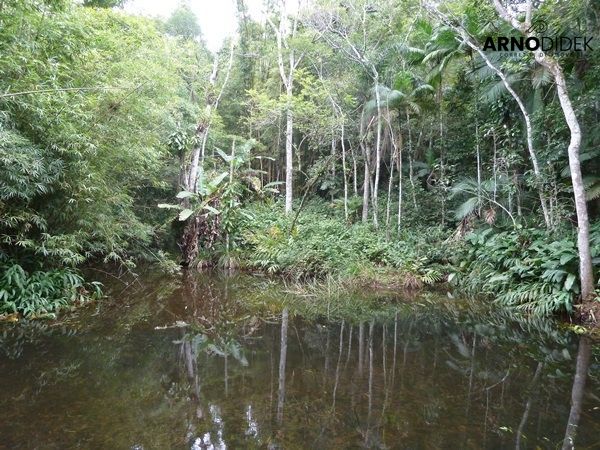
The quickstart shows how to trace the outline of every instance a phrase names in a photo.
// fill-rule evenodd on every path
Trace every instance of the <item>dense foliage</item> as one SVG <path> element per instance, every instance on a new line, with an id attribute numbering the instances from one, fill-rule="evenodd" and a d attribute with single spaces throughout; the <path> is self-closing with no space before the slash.
<path id="1" fill-rule="evenodd" d="M 583 291 L 597 288 L 599 229 L 597 219 L 600 186 L 598 180 L 599 49 L 548 56 L 557 66 L 546 66 L 529 53 L 479 53 L 477 44 L 491 34 L 519 35 L 490 2 L 451 0 L 434 7 L 415 0 L 348 1 L 316 0 L 300 11 L 269 3 L 265 20 L 252 18 L 243 1 L 237 2 L 238 32 L 216 55 L 206 49 L 194 13 L 183 4 L 166 21 L 130 16 L 118 7 L 122 2 L 89 1 L 7 0 L 0 5 L 0 218 L 1 310 L 30 314 L 54 311 L 91 291 L 76 272 L 85 266 L 110 263 L 129 270 L 141 259 L 165 262 L 167 255 L 192 269 L 208 266 L 259 270 L 299 279 L 335 276 L 347 284 L 411 288 L 448 280 L 464 293 L 488 296 L 503 305 L 539 314 L 571 310 Z M 588 0 L 540 6 L 534 13 L 550 27 L 548 32 L 568 36 L 598 34 L 600 16 L 597 3 Z M 574 153 L 572 128 L 556 89 L 558 66 L 584 138 Z M 587 222 L 592 223 L 591 244 L 587 243 Z M 581 162 L 583 179 L 573 170 Z"/>
<path id="2" fill-rule="evenodd" d="M 578 281 L 577 250 L 574 237 L 572 232 L 564 232 L 550 237 L 540 229 L 526 229 L 496 232 L 491 228 L 468 235 L 466 251 L 456 259 L 458 271 L 450 276 L 454 280 L 468 292 L 475 295 L 482 294 L 494 297 L 498 303 L 543 315 L 558 311 L 573 312 L 573 300 L 580 292 Z M 592 235 L 592 251 L 596 262 L 600 257 L 600 230 L 596 223 Z"/>

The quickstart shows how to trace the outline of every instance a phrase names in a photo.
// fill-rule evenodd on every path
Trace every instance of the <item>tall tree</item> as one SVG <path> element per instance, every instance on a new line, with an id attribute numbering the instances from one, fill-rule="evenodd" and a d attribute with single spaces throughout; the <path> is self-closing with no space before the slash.
<path id="1" fill-rule="evenodd" d="M 570 131 L 570 141 L 567 150 L 578 224 L 578 233 L 579 271 L 581 287 L 581 296 L 584 303 L 594 297 L 594 281 L 589 234 L 589 222 L 585 192 L 579 156 L 582 138 L 581 128 L 568 91 L 567 84 L 562 67 L 554 57 L 537 50 L 534 54 L 536 62 L 546 68 L 553 76 L 560 104 L 566 121 Z M 535 30 L 532 26 L 533 14 L 533 0 L 527 0 L 524 19 L 520 20 L 513 11 L 509 10 L 498 0 L 493 0 L 495 8 L 501 18 L 527 37 L 537 37 Z"/>
<path id="2" fill-rule="evenodd" d="M 286 97 L 287 101 L 286 110 L 286 119 L 285 142 L 286 177 L 285 182 L 286 189 L 285 204 L 285 213 L 289 215 L 292 211 L 293 193 L 293 138 L 294 118 L 292 105 L 294 82 L 294 76 L 296 69 L 303 56 L 296 57 L 295 51 L 290 45 L 290 41 L 296 34 L 298 22 L 299 7 L 294 14 L 290 23 L 288 17 L 286 16 L 287 4 L 286 0 L 282 0 L 279 4 L 279 24 L 277 27 L 269 17 L 267 19 L 276 36 L 277 44 L 277 61 L 280 77 L 286 91 Z M 287 50 L 287 69 L 284 60 L 284 50 Z"/>
<path id="3" fill-rule="evenodd" d="M 176 9 L 175 9 L 165 23 L 165 29 L 168 34 L 186 39 L 197 39 L 202 37 L 201 29 L 198 23 L 197 17 L 187 4 L 182 4 Z"/>

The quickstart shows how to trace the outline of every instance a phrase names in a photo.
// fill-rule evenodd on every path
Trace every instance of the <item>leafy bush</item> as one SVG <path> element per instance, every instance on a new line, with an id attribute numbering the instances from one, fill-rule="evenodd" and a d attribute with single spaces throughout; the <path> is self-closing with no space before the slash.
<path id="1" fill-rule="evenodd" d="M 101 295 L 100 284 L 96 283 L 85 284 L 83 278 L 71 269 L 65 269 L 46 271 L 38 271 L 28 274 L 19 264 L 13 264 L 0 265 L 1 272 L 0 279 L 0 313 L 19 313 L 27 317 L 36 316 L 38 317 L 52 315 L 60 310 L 76 302 L 82 302 Z"/>
<path id="2" fill-rule="evenodd" d="M 532 229 L 495 232 L 492 228 L 466 236 L 469 245 L 457 259 L 458 272 L 452 277 L 463 290 L 469 294 L 493 296 L 499 304 L 539 315 L 546 315 L 562 311 L 571 312 L 573 308 L 573 300 L 579 292 L 578 257 L 575 237 L 573 233 L 560 234 L 553 240 L 544 230 Z M 592 251 L 596 266 L 600 255 L 600 227 L 596 223 L 592 228 Z"/>

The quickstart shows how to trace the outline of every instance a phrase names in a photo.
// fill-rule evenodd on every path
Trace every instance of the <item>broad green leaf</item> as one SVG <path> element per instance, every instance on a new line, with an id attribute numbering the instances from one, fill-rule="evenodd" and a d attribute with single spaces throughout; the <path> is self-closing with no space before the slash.
<path id="1" fill-rule="evenodd" d="M 210 182 L 211 186 L 214 188 L 218 187 L 221 182 L 229 175 L 229 172 L 224 172 L 222 173 Z"/>
<path id="2" fill-rule="evenodd" d="M 193 210 L 189 209 L 186 208 L 181 211 L 179 215 L 179 221 L 184 221 L 190 217 L 193 213 Z"/>
<path id="3" fill-rule="evenodd" d="M 224 160 L 225 161 L 229 163 L 230 162 L 233 160 L 233 157 L 224 153 L 223 151 L 217 148 L 216 150 L 217 152 Z"/>
<path id="4" fill-rule="evenodd" d="M 575 258 L 575 255 L 569 254 L 565 254 L 560 257 L 560 265 L 563 266 Z"/>
<path id="5" fill-rule="evenodd" d="M 194 193 L 187 191 L 183 190 L 185 191 L 180 191 L 176 196 L 176 198 L 183 199 L 191 197 L 195 195 Z"/>
<path id="6" fill-rule="evenodd" d="M 572 287 L 576 278 L 574 274 L 569 274 L 566 279 L 564 285 L 564 286 L 567 291 L 571 290 Z"/>
<path id="7" fill-rule="evenodd" d="M 205 209 L 216 215 L 220 214 L 220 211 L 209 205 L 205 205 L 204 208 Z"/>

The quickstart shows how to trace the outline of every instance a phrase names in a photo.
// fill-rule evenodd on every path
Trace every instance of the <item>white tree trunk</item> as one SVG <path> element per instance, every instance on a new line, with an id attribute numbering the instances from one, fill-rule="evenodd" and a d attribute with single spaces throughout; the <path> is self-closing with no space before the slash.
<path id="1" fill-rule="evenodd" d="M 347 173 L 346 160 L 345 137 L 345 129 L 343 121 L 341 127 L 341 136 L 342 158 L 343 179 L 344 185 L 344 208 L 345 220 L 348 221 L 348 186 Z"/>
<path id="2" fill-rule="evenodd" d="M 411 184 L 412 190 L 412 195 L 413 205 L 416 211 L 417 208 L 416 193 L 413 172 L 413 158 L 412 137 L 410 121 L 410 114 L 408 108 L 405 109 L 407 125 L 408 143 L 409 165 L 409 179 Z"/>
<path id="3" fill-rule="evenodd" d="M 363 194 L 362 222 L 365 224 L 368 220 L 369 200 L 370 194 L 370 180 L 369 157 L 369 151 L 368 146 L 361 145 L 365 159 L 364 168 Z"/>
<path id="4" fill-rule="evenodd" d="M 373 192 L 373 220 L 375 228 L 378 228 L 378 197 L 381 161 L 381 133 L 382 129 L 381 120 L 381 101 L 378 86 L 378 78 L 376 75 L 375 80 L 376 106 L 377 106 L 377 119 L 376 142 L 376 151 L 375 174 L 375 178 Z"/>
<path id="5" fill-rule="evenodd" d="M 268 16 L 267 20 L 275 33 L 277 41 L 277 57 L 278 67 L 281 79 L 286 89 L 286 143 L 286 182 L 285 213 L 289 215 L 292 211 L 293 191 L 293 117 L 292 104 L 294 73 L 298 62 L 295 57 L 293 49 L 289 51 L 288 67 L 287 75 L 284 64 L 283 55 L 283 46 L 288 47 L 286 34 L 287 24 L 287 19 L 285 15 L 286 9 L 285 0 L 280 6 L 280 22 L 277 28 Z M 293 38 L 295 33 L 297 24 L 297 14 L 294 18 L 291 34 Z"/>
<path id="6" fill-rule="evenodd" d="M 403 146 L 402 135 L 403 134 L 399 133 L 399 139 L 397 157 L 397 166 L 399 178 L 398 185 L 398 207 L 397 222 L 398 234 L 401 230 L 402 212 L 402 148 Z"/>
<path id="7" fill-rule="evenodd" d="M 197 125 L 197 137 L 198 145 L 193 149 L 192 158 L 186 183 L 186 190 L 193 192 L 197 192 L 197 183 L 198 175 L 202 170 L 208 134 L 212 123 L 213 111 L 217 109 L 221 98 L 226 87 L 229 79 L 233 63 L 234 50 L 235 46 L 235 41 L 231 38 L 230 45 L 229 61 L 223 84 L 215 100 L 209 101 L 210 96 L 207 96 L 207 102 L 205 107 L 204 120 Z M 218 59 L 216 56 L 213 64 L 213 68 L 209 80 L 209 94 L 210 88 L 215 87 L 218 70 Z"/>
<path id="8" fill-rule="evenodd" d="M 359 135 L 360 141 L 360 147 L 363 155 L 364 161 L 363 195 L 362 216 L 362 222 L 366 223 L 368 219 L 369 199 L 370 193 L 369 189 L 370 185 L 370 151 L 368 146 L 364 141 L 366 138 L 364 134 L 364 119 L 362 116 L 360 119 L 360 131 Z"/>
<path id="9" fill-rule="evenodd" d="M 286 115 L 286 182 L 285 213 L 289 215 L 292 211 L 293 191 L 293 113 L 291 108 L 291 104 L 288 104 Z M 287 97 L 289 102 L 291 103 L 292 91 L 292 86 L 290 82 L 288 89 Z"/>
<path id="10" fill-rule="evenodd" d="M 390 173 L 388 185 L 388 192 L 386 208 L 386 220 L 385 224 L 386 228 L 386 233 L 389 238 L 390 211 L 393 181 L 394 171 L 394 160 L 396 156 L 397 149 L 395 148 L 395 144 L 393 144 L 394 150 L 390 154 Z"/>
<path id="11" fill-rule="evenodd" d="M 209 125 L 209 119 L 211 116 L 213 106 L 213 102 L 209 101 L 210 95 L 207 96 L 207 101 L 205 108 L 204 118 L 197 126 L 196 132 L 198 145 L 195 146 L 192 152 L 191 162 L 187 179 L 187 191 L 196 192 L 196 183 L 198 175 L 198 170 L 201 152 L 202 152 L 202 144 L 204 140 L 205 134 Z M 209 94 L 210 94 L 210 89 L 215 86 L 218 69 L 218 58 L 215 57 L 213 64 L 213 68 L 209 80 Z"/>
<path id="12" fill-rule="evenodd" d="M 358 196 L 358 171 L 356 158 L 354 153 L 354 149 L 352 145 L 350 149 L 352 159 L 353 167 L 353 192 L 354 196 Z"/>
<path id="13" fill-rule="evenodd" d="M 581 296 L 584 301 L 589 300 L 594 294 L 594 282 L 592 262 L 589 239 L 589 222 L 585 192 L 582 176 L 579 154 L 582 137 L 580 126 L 567 91 L 566 82 L 561 68 L 556 61 L 547 61 L 543 64 L 536 55 L 536 61 L 546 66 L 554 76 L 558 95 L 565 118 L 571 133 L 570 142 L 568 148 L 568 155 L 578 223 L 578 246 L 580 262 L 580 268 Z"/>

